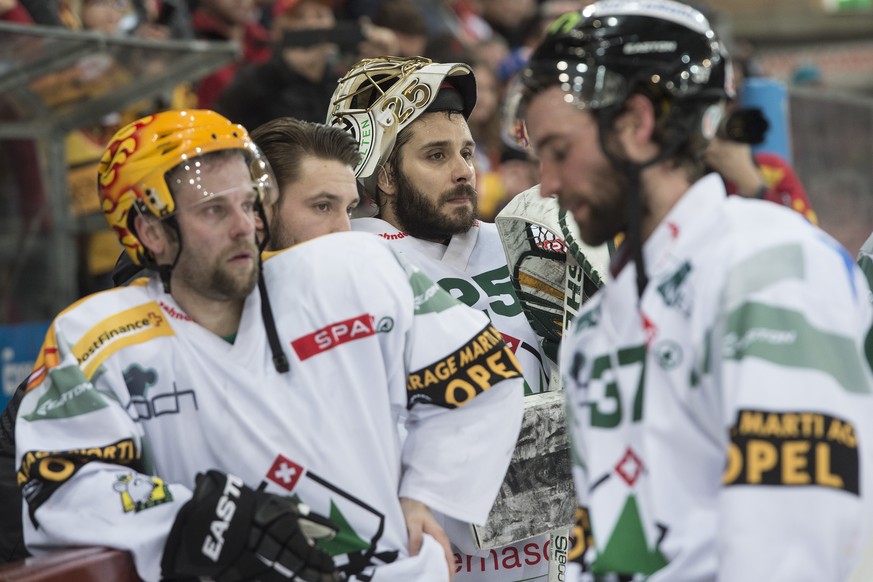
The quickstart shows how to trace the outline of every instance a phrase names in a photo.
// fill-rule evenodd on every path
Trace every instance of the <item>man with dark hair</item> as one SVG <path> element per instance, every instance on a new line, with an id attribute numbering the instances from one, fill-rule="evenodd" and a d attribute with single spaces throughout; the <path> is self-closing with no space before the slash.
<path id="1" fill-rule="evenodd" d="M 463 303 L 485 312 L 518 357 L 525 380 L 525 394 L 536 394 L 547 391 L 550 369 L 539 340 L 525 316 L 512 284 L 503 248 L 495 224 L 479 221 L 474 158 L 475 146 L 467 121 L 476 101 L 476 82 L 471 68 L 463 63 L 436 63 L 424 58 L 383 57 L 359 61 L 340 81 L 332 100 L 328 123 L 346 129 L 356 138 L 362 156 L 355 173 L 368 198 L 359 207 L 351 229 L 376 234 L 419 266 L 426 274 Z M 534 537 L 494 551 L 522 555 L 526 547 L 538 554 L 535 563 L 508 569 L 489 568 L 483 579 L 472 564 L 481 560 L 470 555 L 476 548 L 472 541 L 456 536 L 455 572 L 458 580 L 479 579 L 513 581 L 547 574 L 548 535 L 541 531 Z"/>
<path id="2" fill-rule="evenodd" d="M 346 132 L 334 127 L 284 117 L 265 123 L 250 134 L 269 161 L 280 187 L 275 202 L 265 208 L 270 232 L 269 249 L 281 250 L 303 241 L 325 234 L 350 230 L 350 213 L 358 205 L 358 194 L 354 171 L 359 158 L 357 144 Z"/>
<path id="3" fill-rule="evenodd" d="M 733 93 L 729 58 L 715 30 L 696 8 L 669 0 L 603 0 L 558 18 L 531 56 L 509 101 L 517 105 L 513 126 L 541 160 L 541 196 L 556 196 L 562 209 L 575 219 L 583 242 L 595 246 L 624 233 L 601 290 L 583 305 L 563 339 L 560 355 L 578 505 L 570 580 L 846 580 L 869 542 L 873 523 L 873 378 L 871 371 L 871 308 L 862 274 L 839 244 L 795 212 L 773 204 L 726 194 L 721 177 L 704 171 L 703 154 Z"/>
<path id="4" fill-rule="evenodd" d="M 519 356 L 529 393 L 546 391 L 548 372 L 538 340 L 525 317 L 509 279 L 505 256 L 494 224 L 479 221 L 474 160 L 475 146 L 467 122 L 476 101 L 476 84 L 471 67 L 462 63 L 436 63 L 424 58 L 381 57 L 359 61 L 340 81 L 332 99 L 328 122 L 353 134 L 362 155 L 355 172 L 366 196 L 357 210 L 351 228 L 377 234 L 413 259 L 430 276 L 466 304 L 485 311 Z"/>

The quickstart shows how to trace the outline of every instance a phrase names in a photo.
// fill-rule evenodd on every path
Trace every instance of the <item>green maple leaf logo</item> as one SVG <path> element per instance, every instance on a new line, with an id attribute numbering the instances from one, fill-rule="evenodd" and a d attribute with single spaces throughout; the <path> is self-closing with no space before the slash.
<path id="1" fill-rule="evenodd" d="M 369 549 L 370 545 L 367 541 L 358 536 L 345 517 L 335 504 L 331 500 L 330 513 L 329 518 L 340 530 L 332 540 L 320 540 L 317 544 L 320 548 L 332 556 L 340 555 Z"/>

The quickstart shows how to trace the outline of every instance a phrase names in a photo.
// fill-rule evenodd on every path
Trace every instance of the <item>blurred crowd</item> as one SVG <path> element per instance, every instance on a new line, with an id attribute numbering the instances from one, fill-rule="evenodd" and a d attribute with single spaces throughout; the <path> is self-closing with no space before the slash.
<path id="1" fill-rule="evenodd" d="M 538 183 L 537 164 L 505 143 L 501 136 L 500 115 L 507 83 L 523 64 L 547 26 L 558 14 L 585 6 L 585 0 L 0 0 L 0 20 L 99 32 L 114 36 L 130 36 L 158 41 L 195 39 L 236 42 L 240 47 L 240 58 L 201 79 L 194 79 L 155 103 L 138 103 L 128 111 L 108 112 L 101 123 L 72 133 L 67 144 L 71 194 L 76 214 L 98 212 L 93 169 L 107 139 L 118 127 L 151 111 L 190 106 L 213 109 L 251 130 L 272 119 L 285 116 L 323 123 L 337 79 L 358 59 L 383 55 L 424 56 L 443 62 L 467 62 L 474 67 L 479 88 L 478 103 L 469 124 L 477 145 L 476 158 L 480 215 L 490 221 L 514 195 Z M 109 231 L 89 236 L 82 244 L 83 292 L 104 288 L 118 252 Z"/>
<path id="2" fill-rule="evenodd" d="M 201 78 L 191 80 L 155 102 L 138 103 L 126 111 L 108 112 L 101 123 L 70 133 L 67 144 L 70 189 L 74 214 L 98 213 L 94 167 L 107 140 L 119 127 L 145 114 L 171 108 L 195 107 L 213 109 L 251 130 L 277 117 L 291 116 L 305 121 L 324 122 L 337 81 L 358 59 L 383 55 L 424 56 L 439 62 L 467 62 L 474 68 L 478 86 L 478 102 L 468 123 L 477 146 L 475 154 L 480 218 L 490 222 L 513 196 L 539 183 L 538 164 L 525 153 L 510 146 L 502 134 L 501 114 L 507 86 L 557 15 L 588 5 L 587 0 L 0 0 L 0 19 L 25 24 L 49 25 L 159 41 L 186 40 L 231 41 L 239 45 L 239 59 Z M 815 221 L 804 192 L 796 179 L 787 198 L 780 186 L 782 175 L 793 176 L 793 170 L 782 162 L 775 177 L 760 173 L 761 159 L 750 163 L 749 146 L 730 142 L 708 161 L 735 187 L 731 192 L 770 198 L 795 208 Z M 89 235 L 81 242 L 82 293 L 105 289 L 118 252 L 112 233 L 106 231 Z M 755 75 L 751 47 L 738 46 L 737 55 L 746 75 Z M 764 196 L 759 191 L 762 178 L 773 191 Z M 751 184 L 749 192 L 743 191 L 743 181 Z M 736 169 L 736 177 L 726 171 Z"/>

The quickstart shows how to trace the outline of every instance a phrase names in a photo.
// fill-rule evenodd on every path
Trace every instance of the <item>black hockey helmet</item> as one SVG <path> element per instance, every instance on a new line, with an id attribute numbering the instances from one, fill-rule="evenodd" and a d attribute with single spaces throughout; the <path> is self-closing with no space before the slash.
<path id="1" fill-rule="evenodd" d="M 578 107 L 594 111 L 601 121 L 611 120 L 631 94 L 642 93 L 655 102 L 661 126 L 675 126 L 667 140 L 686 140 L 699 130 L 707 138 L 711 138 L 719 117 L 705 115 L 711 105 L 733 98 L 734 90 L 730 65 L 724 46 L 703 14 L 691 6 L 670 0 L 601 0 L 581 10 L 564 14 L 550 26 L 544 39 L 534 52 L 517 80 L 514 94 L 508 100 L 511 108 L 505 129 L 509 136 L 526 145 L 523 125 L 524 107 L 529 96 L 556 84 L 562 87 Z M 662 144 L 676 149 L 677 144 Z"/>
<path id="2" fill-rule="evenodd" d="M 593 112 L 598 124 L 601 147 L 609 162 L 628 179 L 627 241 L 636 266 L 638 295 L 642 296 L 647 283 L 641 240 L 642 202 L 639 195 L 642 169 L 670 157 L 691 158 L 698 163 L 722 118 L 726 101 L 734 97 L 732 70 L 725 48 L 705 16 L 696 8 L 671 0 L 600 0 L 580 11 L 564 14 L 555 21 L 521 73 L 507 99 L 509 116 L 504 125 L 504 137 L 528 147 L 524 118 L 526 105 L 532 96 L 550 87 L 559 86 L 574 106 Z M 657 125 L 652 138 L 660 145 L 660 152 L 651 159 L 638 163 L 618 158 L 607 146 L 606 137 L 628 97 L 641 93 L 653 102 Z"/>

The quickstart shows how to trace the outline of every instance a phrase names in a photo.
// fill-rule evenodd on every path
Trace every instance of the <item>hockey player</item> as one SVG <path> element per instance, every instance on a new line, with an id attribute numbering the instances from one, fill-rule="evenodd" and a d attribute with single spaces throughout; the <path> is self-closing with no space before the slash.
<path id="1" fill-rule="evenodd" d="M 523 71 L 516 118 L 525 121 L 527 138 L 541 161 L 542 195 L 554 195 L 577 222 L 584 242 L 597 245 L 623 231 L 627 236 L 612 261 L 604 288 L 582 307 L 561 347 L 560 360 L 568 411 L 579 509 L 573 556 L 579 580 L 604 579 L 665 581 L 844 580 L 870 538 L 873 473 L 873 385 L 870 366 L 871 311 L 862 276 L 842 247 L 796 213 L 773 204 L 727 195 L 718 175 L 702 175 L 701 154 L 717 125 L 724 101 L 732 95 L 728 57 L 714 30 L 696 9 L 670 0 L 603 0 L 555 21 Z"/>
<path id="2" fill-rule="evenodd" d="M 350 231 L 350 214 L 357 205 L 359 199 L 354 171 L 358 161 L 357 143 L 345 132 L 322 124 L 301 121 L 291 117 L 282 117 L 267 122 L 251 132 L 252 139 L 268 159 L 279 186 L 275 202 L 265 208 L 269 226 L 270 250 L 281 250 L 326 233 Z"/>
<path id="3" fill-rule="evenodd" d="M 349 212 L 359 203 L 354 169 L 359 159 L 357 143 L 344 131 L 321 124 L 305 122 L 287 117 L 272 120 L 251 132 L 252 139 L 266 158 L 274 173 L 277 188 L 272 202 L 263 208 L 270 224 L 270 249 L 279 250 L 321 235 L 351 230 Z M 26 386 L 23 382 L 0 417 L 0 499 L 2 503 L 0 530 L 0 563 L 17 560 L 28 555 L 23 546 L 20 515 L 21 499 L 15 480 L 14 459 L 14 419 Z M 144 268 L 134 263 L 127 253 L 122 252 L 113 275 L 117 285 L 125 284 L 144 275 Z"/>
<path id="4" fill-rule="evenodd" d="M 521 415 L 521 379 L 515 358 L 483 315 L 460 304 L 375 237 L 353 233 L 322 237 L 267 256 L 262 268 L 254 238 L 259 205 L 272 198 L 273 174 L 243 128 L 210 111 L 165 112 L 136 121 L 120 131 L 107 147 L 100 168 L 100 196 L 107 220 L 134 261 L 156 272 L 147 280 L 82 299 L 53 321 L 16 419 L 17 475 L 26 501 L 25 538 L 33 552 L 71 545 L 102 545 L 130 551 L 142 579 L 209 577 L 219 580 L 336 580 L 338 570 L 351 580 L 449 580 L 445 540 L 429 508 L 465 521 L 485 520 L 513 448 Z M 402 412 L 408 419 L 406 439 L 400 442 L 397 420 Z"/>
<path id="5" fill-rule="evenodd" d="M 352 220 L 352 230 L 377 234 L 419 266 L 426 274 L 463 303 L 487 313 L 495 327 L 514 350 L 524 374 L 527 394 L 546 391 L 550 372 L 539 341 L 522 310 L 509 278 L 506 259 L 495 225 L 477 220 L 476 174 L 473 165 L 475 147 L 467 121 L 476 101 L 476 81 L 469 66 L 462 63 L 435 63 L 423 58 L 385 57 L 358 61 L 340 81 L 331 101 L 327 123 L 344 128 L 357 138 L 362 158 L 355 172 L 368 198 L 358 207 L 371 215 Z M 488 559 L 457 554 L 456 580 L 513 581 L 544 575 L 548 571 L 547 546 L 548 536 L 543 536 L 483 555 Z M 454 538 L 468 553 L 475 548 Z"/>
<path id="6" fill-rule="evenodd" d="M 331 101 L 328 124 L 345 128 L 357 139 L 362 157 L 355 172 L 368 198 L 361 204 L 360 211 L 376 215 L 352 220 L 352 230 L 375 233 L 406 254 L 432 278 L 462 302 L 486 312 L 518 357 L 527 382 L 526 393 L 546 391 L 548 372 L 539 343 L 523 313 L 509 279 L 505 257 L 495 225 L 477 220 L 477 195 L 473 163 L 475 146 L 466 121 L 476 102 L 476 83 L 470 66 L 460 63 L 439 64 L 420 57 L 386 57 L 358 61 L 340 81 Z"/>

